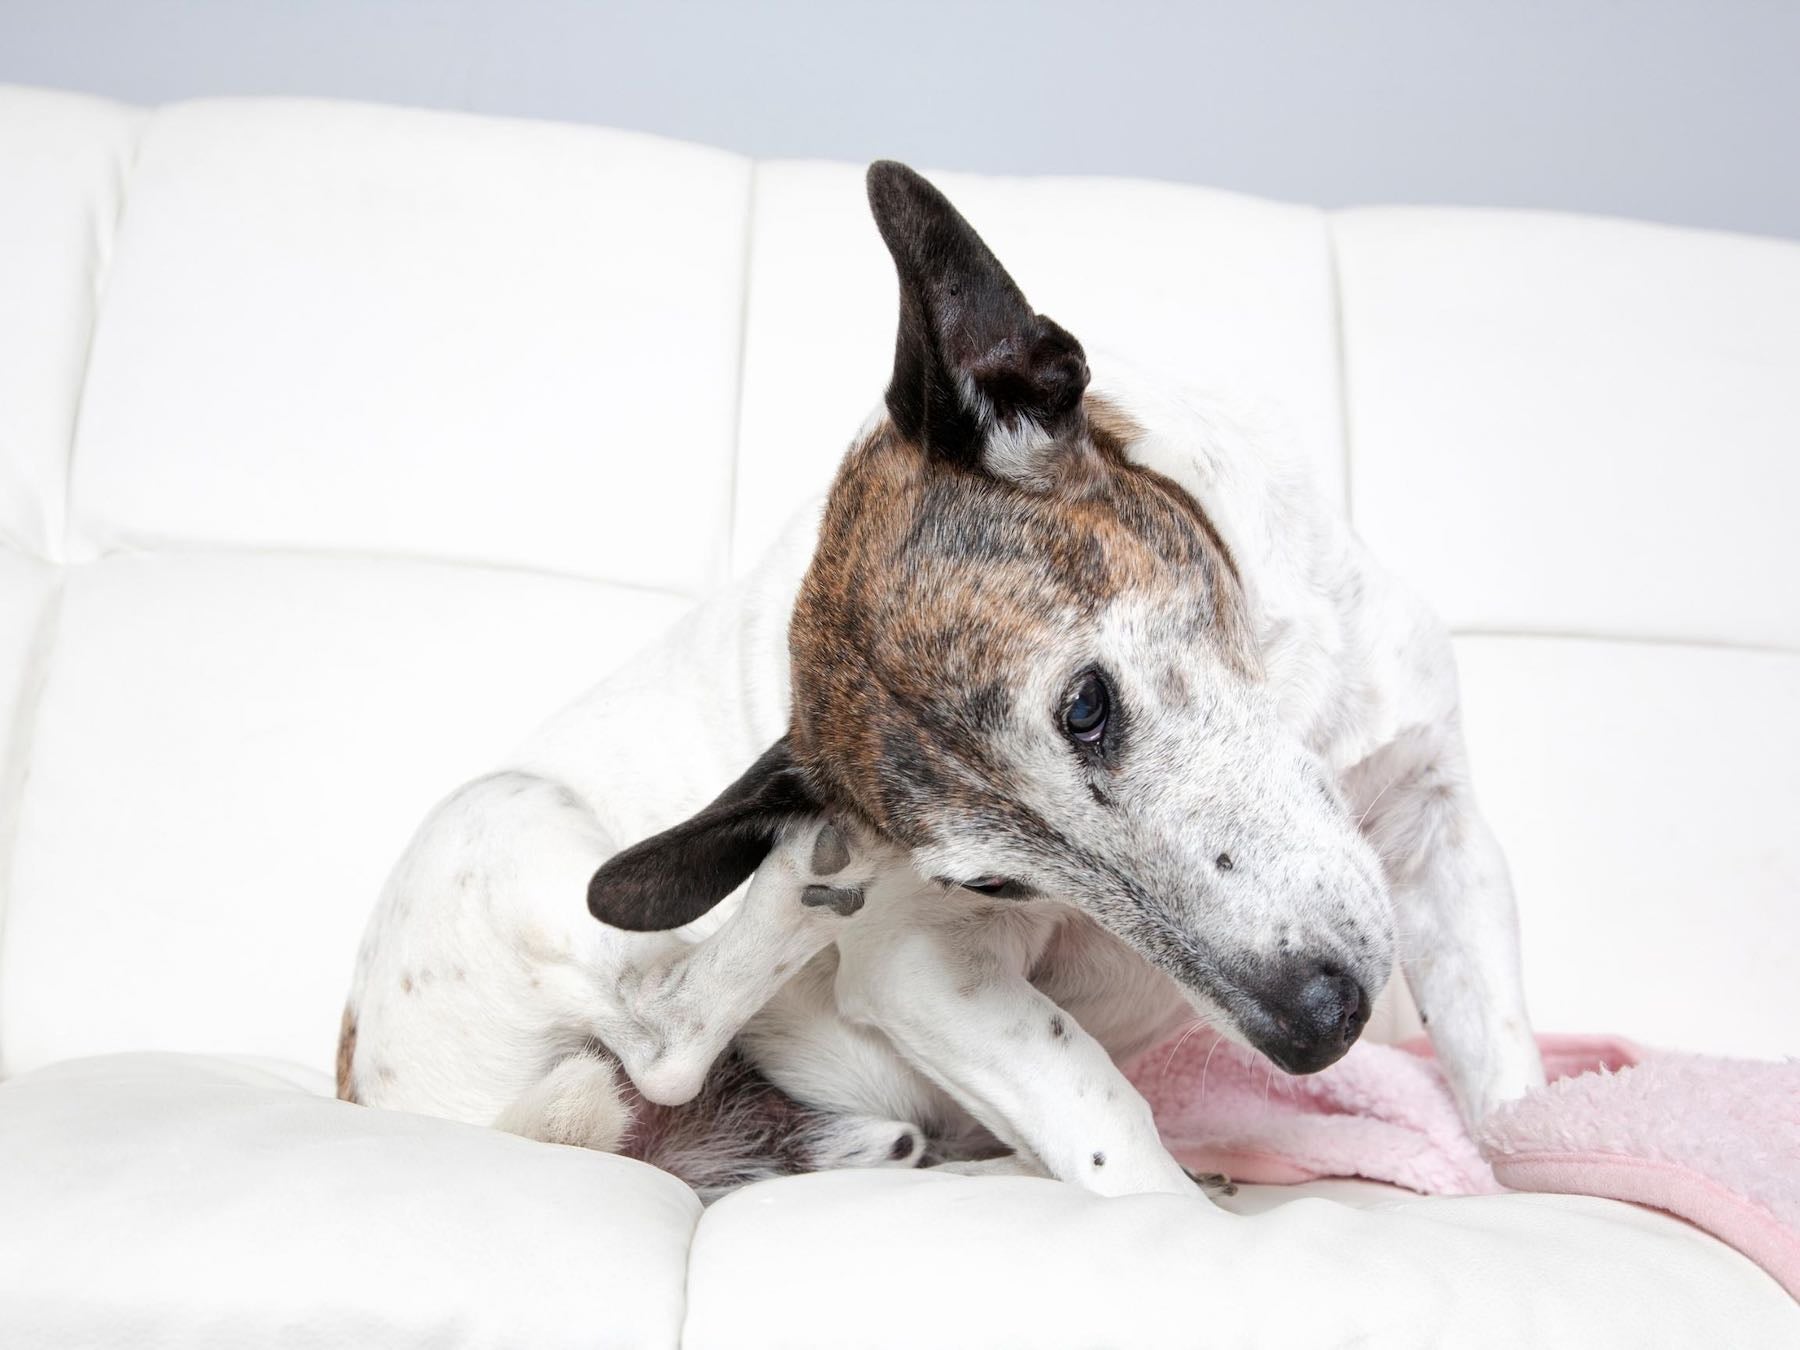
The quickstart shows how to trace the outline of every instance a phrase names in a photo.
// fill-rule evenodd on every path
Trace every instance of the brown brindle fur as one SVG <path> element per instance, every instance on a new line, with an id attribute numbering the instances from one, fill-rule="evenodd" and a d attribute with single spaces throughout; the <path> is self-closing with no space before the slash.
<path id="1" fill-rule="evenodd" d="M 1054 453 L 1055 472 L 1045 486 L 1025 486 L 932 457 L 885 422 L 845 458 L 827 502 L 819 545 L 798 599 L 790 631 L 794 706 L 791 732 L 795 756 L 827 799 L 851 805 L 885 836 L 912 847 L 926 841 L 926 808 L 947 803 L 979 812 L 998 825 L 1036 832 L 991 754 L 992 732 L 1006 720 L 1032 654 L 1093 619 L 1107 603 L 1128 592 L 1153 592 L 1176 606 L 1186 640 L 1209 642 L 1243 673 L 1253 674 L 1257 663 L 1234 561 L 1195 499 L 1167 478 L 1128 461 L 1122 449 L 1136 428 L 1099 398 L 1087 399 L 1087 415 Z"/>
<path id="2" fill-rule="evenodd" d="M 347 1006 L 342 1014 L 336 1061 L 336 1079 L 337 1095 L 339 1099 L 354 1103 L 358 1100 L 351 1082 L 351 1078 L 357 1039 L 357 1021 L 353 1010 Z"/>

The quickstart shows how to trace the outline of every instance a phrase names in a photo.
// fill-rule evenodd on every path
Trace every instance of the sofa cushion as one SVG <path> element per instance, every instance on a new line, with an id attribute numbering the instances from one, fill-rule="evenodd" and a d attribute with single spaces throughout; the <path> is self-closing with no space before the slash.
<path id="1" fill-rule="evenodd" d="M 0 1086 L 0 1340 L 38 1350 L 99 1345 L 577 1347 L 674 1347 L 680 1340 L 688 1243 L 701 1206 L 688 1187 L 645 1164 L 429 1118 L 369 1110 L 318 1095 L 323 1082 L 305 1070 L 189 1056 L 143 1054 L 68 1062 Z"/>
<path id="2" fill-rule="evenodd" d="M 694 592 L 715 578 L 730 514 L 749 165 L 737 156 L 630 133 L 341 104 L 225 99 L 175 105 L 156 112 L 144 134 L 88 373 L 74 466 L 75 556 L 180 541 L 477 560 Z"/>
<path id="3" fill-rule="evenodd" d="M 936 1344 L 1005 1347 L 1377 1346 L 1416 1347 L 1520 1346 L 1634 1350 L 1647 1345 L 1773 1347 L 1798 1343 L 1800 1309 L 1766 1273 L 1729 1248 L 1668 1215 L 1588 1197 L 1521 1195 L 1433 1199 L 1358 1181 L 1241 1189 L 1225 1215 L 1176 1196 L 1105 1199 L 1045 1179 L 953 1177 L 931 1172 L 838 1172 L 767 1183 L 733 1194 L 707 1211 L 693 1240 L 685 1346 L 690 1350 L 825 1346 L 840 1350 L 898 1350 Z M 767 1291 L 787 1288 L 796 1294 L 772 1304 Z"/>
<path id="4" fill-rule="evenodd" d="M 1382 558 L 1417 583 L 1453 626 L 1465 631 L 1531 631 L 1800 647 L 1790 515 L 1800 480 L 1800 246 L 1790 242 L 1544 213 L 1409 208 L 1340 212 L 1333 221 L 1343 292 L 1343 336 L 1354 523 Z"/>
<path id="5" fill-rule="evenodd" d="M 687 607 L 666 593 L 512 571 L 439 564 L 198 550 L 106 559 L 69 570 L 31 741 L 31 769 L 18 818 L 12 902 L 0 959 L 0 1025 L 7 1072 L 20 1072 L 68 1056 L 140 1049 L 269 1054 L 327 1068 L 359 939 L 389 869 L 427 809 L 458 783 L 488 771 L 541 718 L 627 658 Z"/>
<path id="6" fill-rule="evenodd" d="M 0 322 L 0 543 L 48 557 L 62 557 L 69 458 L 95 317 L 125 195 L 126 178 L 147 113 L 85 96 L 0 87 Z"/>
<path id="7" fill-rule="evenodd" d="M 1619 1032 L 1650 1046 L 1775 1057 L 1800 1052 L 1800 1021 L 1793 995 L 1800 866 L 1800 770 L 1800 654 L 1589 639 L 1479 636 L 1457 639 L 1466 725 L 1478 794 L 1507 851 L 1522 921 L 1528 1006 L 1543 1031 Z"/>

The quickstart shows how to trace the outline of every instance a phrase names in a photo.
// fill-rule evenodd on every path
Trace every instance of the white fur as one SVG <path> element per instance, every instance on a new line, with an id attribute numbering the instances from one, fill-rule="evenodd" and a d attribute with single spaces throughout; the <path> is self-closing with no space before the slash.
<path id="1" fill-rule="evenodd" d="M 607 1146 L 615 1110 L 587 1049 L 598 1039 L 652 1101 L 684 1101 L 732 1037 L 767 1077 L 803 1103 L 844 1113 L 850 1137 L 834 1160 L 874 1164 L 896 1122 L 915 1122 L 939 1138 L 1001 1141 L 1016 1162 L 1105 1194 L 1198 1191 L 1159 1143 L 1146 1106 L 1115 1067 L 1201 1011 L 1231 1031 L 1235 1013 L 1182 990 L 1092 917 L 1057 902 L 984 902 L 919 876 L 971 877 L 997 868 L 970 843 L 909 861 L 861 839 L 852 864 L 867 903 L 848 918 L 794 903 L 809 877 L 810 830 L 783 838 L 744 895 L 686 934 L 626 934 L 594 922 L 583 904 L 588 877 L 612 852 L 688 815 L 785 729 L 785 625 L 818 525 L 810 512 L 756 574 L 694 615 L 671 638 L 548 724 L 501 773 L 462 788 L 428 818 L 394 872 L 364 939 L 349 1004 L 359 1030 L 352 1089 L 359 1100 Z M 1278 459 L 1218 407 L 1104 365 L 1098 388 L 1147 430 L 1129 451 L 1194 493 L 1233 551 L 1245 582 L 1266 682 L 1256 697 L 1209 688 L 1208 717 L 1268 720 L 1267 744 L 1294 743 L 1332 775 L 1372 847 L 1318 888 L 1318 907 L 1271 908 L 1270 896 L 1311 894 L 1304 871 L 1253 885 L 1235 872 L 1180 922 L 1207 939 L 1248 951 L 1382 917 L 1374 859 L 1379 857 L 1399 920 L 1399 960 L 1470 1120 L 1542 1080 L 1521 997 L 1511 887 L 1467 784 L 1449 642 L 1437 622 L 1375 566 L 1351 534 Z M 1173 732 L 1148 763 L 1180 788 L 1160 809 L 1187 811 L 1196 792 L 1233 805 L 1222 828 L 1253 838 L 1294 838 L 1286 868 L 1305 868 L 1309 809 L 1295 796 L 1307 766 L 1296 761 L 1273 796 L 1253 762 L 1196 767 L 1194 748 Z M 1152 628 L 1120 610 L 1103 639 L 1121 653 L 1140 653 Z M 1168 867 L 1200 870 L 1225 845 L 1204 837 Z"/>

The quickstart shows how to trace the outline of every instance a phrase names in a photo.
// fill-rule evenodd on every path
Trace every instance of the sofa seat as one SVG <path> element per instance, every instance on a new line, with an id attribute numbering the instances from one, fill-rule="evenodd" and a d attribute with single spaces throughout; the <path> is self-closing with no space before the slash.
<path id="1" fill-rule="evenodd" d="M 760 1347 L 1083 1346 L 1301 1345 L 1613 1347 L 1800 1344 L 1800 1309 L 1750 1261 L 1677 1219 L 1617 1202 L 1558 1195 L 1431 1199 L 1360 1181 L 1243 1189 L 1223 1202 L 1230 1213 L 1167 1196 L 1105 1201 L 1051 1181 L 888 1171 L 826 1173 L 753 1185 L 704 1210 L 686 1185 L 642 1163 L 439 1120 L 339 1103 L 322 1074 L 278 1061 L 139 1052 L 67 1061 L 0 1085 L 0 1215 L 33 1214 L 33 1224 L 0 1223 L 0 1322 L 10 1346 L 123 1345 L 669 1347 L 756 1350 Z"/>

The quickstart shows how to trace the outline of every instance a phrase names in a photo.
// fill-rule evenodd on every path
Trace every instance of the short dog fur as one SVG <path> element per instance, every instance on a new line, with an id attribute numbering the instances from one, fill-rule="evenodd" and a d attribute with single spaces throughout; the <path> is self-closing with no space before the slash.
<path id="1" fill-rule="evenodd" d="M 1216 409 L 1116 368 L 1091 392 L 1086 352 L 1071 334 L 1033 310 L 991 251 L 936 189 L 904 166 L 882 162 L 869 170 L 869 201 L 900 278 L 900 320 L 886 405 L 849 450 L 823 510 L 747 585 L 692 620 L 695 632 L 729 625 L 732 605 L 784 610 L 791 703 L 785 734 L 709 806 L 620 852 L 621 795 L 640 790 L 614 761 L 621 676 L 549 724 L 510 768 L 467 785 L 432 812 L 394 872 L 364 938 L 339 1044 L 339 1095 L 651 1159 L 711 1194 L 760 1177 L 827 1166 L 940 1166 L 1047 1174 L 1105 1194 L 1195 1191 L 1117 1066 L 1198 1016 L 1295 1073 L 1328 1066 L 1356 1039 L 1397 958 L 1470 1121 L 1542 1080 L 1521 996 L 1512 898 L 1503 860 L 1467 783 L 1450 646 L 1438 623 L 1373 564 L 1345 527 Z M 705 917 L 754 872 L 741 902 L 702 939 L 671 931 Z"/>

